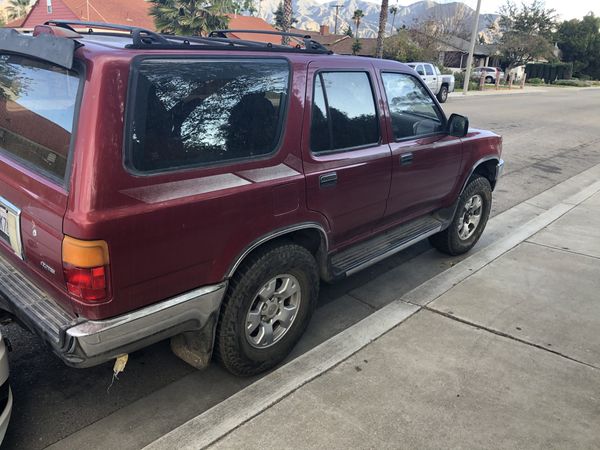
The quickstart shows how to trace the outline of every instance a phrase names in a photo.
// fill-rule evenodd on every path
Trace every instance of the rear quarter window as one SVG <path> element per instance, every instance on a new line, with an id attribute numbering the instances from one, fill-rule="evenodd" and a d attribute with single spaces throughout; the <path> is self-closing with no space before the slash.
<path id="1" fill-rule="evenodd" d="M 63 181 L 66 175 L 71 143 L 71 138 L 80 79 L 76 72 L 18 55 L 0 54 L 0 152 L 30 168 L 54 180 Z"/>
<path id="2" fill-rule="evenodd" d="M 145 59 L 137 62 L 134 71 L 134 94 L 129 103 L 130 112 L 126 163 L 133 171 L 148 173 L 214 164 L 263 156 L 274 152 L 278 148 L 288 96 L 289 76 L 289 64 L 284 59 Z"/>

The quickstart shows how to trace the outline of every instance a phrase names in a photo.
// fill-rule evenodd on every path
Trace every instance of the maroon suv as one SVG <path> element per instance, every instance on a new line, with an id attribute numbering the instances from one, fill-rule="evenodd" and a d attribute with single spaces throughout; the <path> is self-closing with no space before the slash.
<path id="1" fill-rule="evenodd" d="M 468 251 L 479 239 L 489 215 L 494 187 L 502 169 L 500 136 L 468 127 L 468 119 L 457 115 L 446 118 L 436 99 L 411 68 L 393 61 L 334 55 L 307 37 L 294 36 L 297 46 L 280 46 L 228 38 L 224 31 L 205 38 L 168 36 L 125 26 L 57 21 L 37 28 L 31 37 L 9 30 L 0 30 L 0 307 L 49 343 L 54 352 L 70 366 L 90 367 L 169 337 L 175 354 L 199 368 L 207 364 L 213 354 L 232 373 L 249 375 L 273 367 L 288 354 L 305 329 L 317 301 L 320 279 L 332 281 L 352 274 L 427 237 L 440 250 L 453 255 Z"/>

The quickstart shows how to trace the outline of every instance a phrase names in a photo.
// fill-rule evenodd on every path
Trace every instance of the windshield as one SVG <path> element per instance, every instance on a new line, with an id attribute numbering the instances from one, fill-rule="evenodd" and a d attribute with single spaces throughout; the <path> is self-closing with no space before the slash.
<path id="1" fill-rule="evenodd" d="M 79 86 L 79 77 L 75 72 L 22 56 L 0 54 L 0 151 L 29 167 L 53 179 L 64 180 L 69 152 L 77 94 Z"/>

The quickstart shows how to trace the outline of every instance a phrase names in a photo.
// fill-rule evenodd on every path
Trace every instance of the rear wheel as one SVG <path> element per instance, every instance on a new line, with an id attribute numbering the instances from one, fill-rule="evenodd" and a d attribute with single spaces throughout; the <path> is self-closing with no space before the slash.
<path id="1" fill-rule="evenodd" d="M 488 83 L 494 83 L 494 81 L 493 77 L 489 76 L 488 75 L 485 79 L 485 82 Z"/>
<path id="2" fill-rule="evenodd" d="M 445 103 L 448 97 L 448 90 L 447 86 L 443 85 L 437 95 L 437 98 L 440 103 Z"/>
<path id="3" fill-rule="evenodd" d="M 444 230 L 429 238 L 431 244 L 439 250 L 450 255 L 458 255 L 468 252 L 478 241 L 486 225 L 491 210 L 492 198 L 492 191 L 489 181 L 485 178 L 481 176 L 476 176 L 470 181 L 460 197 L 454 217 L 451 224 Z"/>
<path id="4" fill-rule="evenodd" d="M 236 375 L 245 376 L 253 375 L 272 368 L 286 357 L 301 337 L 313 313 L 318 296 L 319 280 L 317 265 L 311 253 L 303 247 L 290 243 L 269 248 L 250 257 L 231 279 L 217 328 L 215 347 L 215 356 L 226 369 Z"/>

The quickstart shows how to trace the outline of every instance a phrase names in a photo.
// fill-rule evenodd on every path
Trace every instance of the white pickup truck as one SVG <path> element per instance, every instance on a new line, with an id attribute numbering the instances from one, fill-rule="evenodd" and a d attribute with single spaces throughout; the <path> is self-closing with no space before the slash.
<path id="1" fill-rule="evenodd" d="M 442 75 L 439 69 L 434 65 L 430 63 L 420 62 L 411 62 L 406 64 L 415 70 L 425 82 L 432 92 L 437 98 L 440 103 L 444 103 L 447 99 L 449 93 L 454 91 L 455 83 L 454 75 Z"/>

